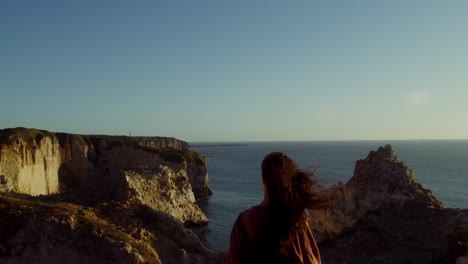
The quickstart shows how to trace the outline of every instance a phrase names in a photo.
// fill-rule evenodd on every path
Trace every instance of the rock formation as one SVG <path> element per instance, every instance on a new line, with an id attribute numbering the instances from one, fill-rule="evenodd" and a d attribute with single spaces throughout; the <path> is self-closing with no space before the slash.
<path id="1" fill-rule="evenodd" d="M 208 221 L 205 215 L 195 203 L 195 198 L 189 183 L 186 170 L 175 170 L 167 166 L 160 166 L 158 170 L 147 170 L 139 172 L 131 171 L 123 171 L 121 175 L 127 192 L 129 196 L 133 196 L 144 204 L 149 205 L 159 211 L 172 215 L 185 223 L 193 223 L 197 224 L 204 223 Z"/>
<path id="2" fill-rule="evenodd" d="M 468 215 L 467 210 L 455 209 L 445 209 L 440 201 L 436 199 L 432 192 L 424 188 L 415 181 L 414 172 L 398 159 L 391 146 L 387 145 L 369 153 L 367 158 L 356 162 L 354 176 L 345 184 L 339 183 L 324 191 L 332 200 L 328 209 L 314 211 L 310 222 L 320 247 L 324 263 L 451 263 L 456 256 L 447 245 L 447 235 L 457 227 L 462 226 Z M 468 238 L 468 233 L 464 238 Z"/>
<path id="3" fill-rule="evenodd" d="M 197 153 L 190 151 L 186 142 L 170 138 L 146 137 L 134 137 L 88 136 L 57 133 L 31 129 L 17 128 L 0 131 L 0 191 L 12 191 L 32 195 L 52 194 L 74 190 L 79 190 L 91 193 L 107 194 L 115 197 L 132 195 L 157 210 L 171 214 L 183 221 L 202 223 L 208 221 L 195 202 L 195 196 L 209 195 L 207 171 L 204 158 Z M 171 146 L 176 148 L 158 148 Z"/>
<path id="4" fill-rule="evenodd" d="M 76 135 L 21 128 L 0 130 L 0 193 L 0 244 L 0 263 L 83 263 L 110 263 L 219 263 L 223 261 L 218 254 L 206 249 L 195 234 L 183 225 L 197 226 L 206 224 L 208 220 L 195 202 L 195 197 L 209 195 L 206 161 L 201 155 L 188 149 L 188 143 L 172 138 Z"/>

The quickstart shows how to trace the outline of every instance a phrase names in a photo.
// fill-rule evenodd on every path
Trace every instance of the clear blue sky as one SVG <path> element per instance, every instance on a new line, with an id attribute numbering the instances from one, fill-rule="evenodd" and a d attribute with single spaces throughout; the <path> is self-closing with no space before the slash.
<path id="1" fill-rule="evenodd" d="M 171 136 L 190 141 L 361 140 L 370 139 L 468 139 L 468 1 L 251 1 L 88 1 L 82 0 L 38 1 L 4 0 L 0 2 L 0 128 L 20 126 L 75 133 L 127 135 L 130 129 L 133 135 Z"/>

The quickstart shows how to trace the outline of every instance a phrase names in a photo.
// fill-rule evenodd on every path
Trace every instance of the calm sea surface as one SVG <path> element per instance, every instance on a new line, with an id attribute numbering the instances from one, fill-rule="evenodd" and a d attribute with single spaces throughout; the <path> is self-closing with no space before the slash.
<path id="1" fill-rule="evenodd" d="M 380 146 L 387 144 L 392 145 L 397 156 L 408 166 L 414 170 L 418 182 L 435 193 L 436 197 L 443 202 L 446 207 L 468 208 L 468 140 L 419 140 L 417 141 L 347 141 L 325 142 L 248 142 L 246 146 L 191 147 L 191 149 L 200 153 L 206 157 L 208 163 L 209 185 L 214 194 L 210 197 L 201 199 L 198 203 L 209 219 L 207 239 L 209 248 L 223 252 L 228 250 L 230 233 L 233 224 L 240 212 L 260 202 L 263 196 L 263 188 L 261 182 L 260 164 L 264 156 L 272 151 L 281 151 L 286 153 L 291 157 L 303 168 L 311 169 L 317 163 L 319 167 L 317 178 L 322 185 L 327 187 L 339 181 L 345 182 L 353 176 L 355 161 L 366 157 L 370 150 L 375 150 Z"/>

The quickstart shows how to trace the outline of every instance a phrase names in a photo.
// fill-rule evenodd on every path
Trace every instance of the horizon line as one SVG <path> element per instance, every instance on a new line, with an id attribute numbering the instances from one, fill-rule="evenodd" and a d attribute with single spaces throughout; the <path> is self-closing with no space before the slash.
<path id="1" fill-rule="evenodd" d="M 423 139 L 322 139 L 300 140 L 243 140 L 236 140 L 228 141 L 230 140 L 210 141 L 193 141 L 183 140 L 190 144 L 205 143 L 264 143 L 285 142 L 283 143 L 290 142 L 340 142 L 363 141 L 418 141 L 461 141 L 468 140 L 468 138 L 458 138 L 454 139 L 450 138 L 431 138 L 427 139 L 425 138 Z"/>

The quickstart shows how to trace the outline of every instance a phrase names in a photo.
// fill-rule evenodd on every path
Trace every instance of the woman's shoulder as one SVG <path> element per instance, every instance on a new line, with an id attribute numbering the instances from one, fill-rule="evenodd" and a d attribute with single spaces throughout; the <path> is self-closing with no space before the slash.
<path id="1" fill-rule="evenodd" d="M 244 220 L 247 220 L 251 218 L 266 217 L 268 213 L 268 207 L 266 206 L 260 205 L 256 205 L 254 206 L 253 206 L 248 209 L 244 210 L 241 214 Z"/>
<path id="2" fill-rule="evenodd" d="M 264 226 L 266 220 L 268 216 L 268 207 L 259 205 L 255 205 L 257 206 L 252 206 L 251 208 L 247 209 L 240 214 L 239 220 L 242 221 L 242 225 L 243 225 L 247 233 L 249 238 L 255 237 L 257 233 L 261 230 L 262 226 Z"/>

